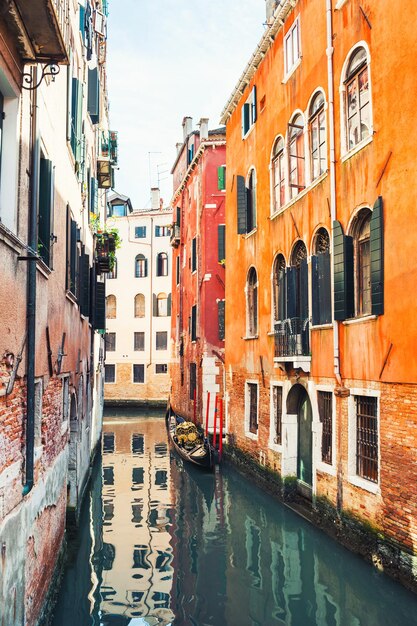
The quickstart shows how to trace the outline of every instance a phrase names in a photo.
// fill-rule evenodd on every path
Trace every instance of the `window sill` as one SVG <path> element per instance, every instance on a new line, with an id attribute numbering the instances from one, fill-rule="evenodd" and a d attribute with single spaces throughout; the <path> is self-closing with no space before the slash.
<path id="1" fill-rule="evenodd" d="M 71 291 L 67 290 L 66 293 L 66 298 L 75 305 L 79 304 L 78 303 L 78 301 L 74 294 Z"/>
<path id="2" fill-rule="evenodd" d="M 308 187 L 303 190 L 294 198 L 285 204 L 272 214 L 270 215 L 269 219 L 272 220 L 283 213 L 290 207 L 296 203 L 297 201 L 301 199 L 324 180 L 325 180 L 328 174 L 327 169 L 325 172 L 311 182 Z"/>
<path id="3" fill-rule="evenodd" d="M 336 477 L 337 473 L 336 469 L 337 468 L 332 465 L 330 465 L 320 460 L 317 464 L 316 470 L 322 473 L 323 473 Z"/>
<path id="4" fill-rule="evenodd" d="M 356 476 L 349 476 L 348 481 L 355 486 L 358 487 L 375 495 L 380 495 L 380 488 L 379 484 L 377 484 L 355 475 Z"/>
<path id="5" fill-rule="evenodd" d="M 300 65 L 301 64 L 302 56 L 300 56 L 292 67 L 289 71 L 284 77 L 281 83 L 285 85 Z"/>
<path id="6" fill-rule="evenodd" d="M 348 160 L 360 151 L 367 145 L 373 141 L 373 132 L 374 132 L 371 128 L 371 132 L 369 136 L 365 139 L 360 142 L 354 147 L 344 154 L 342 155 L 341 160 L 342 164 Z"/>
<path id="7" fill-rule="evenodd" d="M 246 134 L 242 136 L 242 140 L 246 140 L 250 135 L 251 134 L 256 122 L 254 122 L 246 133 Z"/>
<path id="8" fill-rule="evenodd" d="M 311 330 L 322 330 L 331 329 L 333 328 L 333 324 L 331 323 L 328 323 L 324 324 L 311 326 Z"/>
<path id="9" fill-rule="evenodd" d="M 365 316 L 359 317 L 346 320 L 343 321 L 342 324 L 347 326 L 376 320 L 379 317 L 376 315 L 367 315 Z"/>
<path id="10" fill-rule="evenodd" d="M 69 423 L 67 418 L 61 425 L 61 436 L 62 436 L 68 432 L 68 425 Z"/>
<path id="11" fill-rule="evenodd" d="M 2 241 L 7 245 L 14 251 L 20 255 L 26 247 L 22 241 L 11 231 L 0 222 L 0 241 Z"/>
<path id="12" fill-rule="evenodd" d="M 336 3 L 335 8 L 335 10 L 338 10 L 342 8 L 343 6 L 349 0 L 340 0 Z"/>
<path id="13" fill-rule="evenodd" d="M 52 269 L 47 266 L 43 261 L 39 259 L 36 263 L 37 270 L 38 270 L 40 274 L 42 274 L 45 278 L 49 278 L 50 274 L 52 273 Z"/>
<path id="14" fill-rule="evenodd" d="M 243 238 L 247 239 L 253 236 L 257 231 L 257 227 L 255 227 L 255 228 L 248 232 L 243 234 Z"/>
<path id="15" fill-rule="evenodd" d="M 249 431 L 245 431 L 245 436 L 249 439 L 254 440 L 252 441 L 257 441 L 258 439 L 258 435 L 253 433 Z"/>
<path id="16" fill-rule="evenodd" d="M 277 444 L 272 441 L 269 441 L 268 446 L 271 450 L 280 454 L 284 453 L 283 452 L 283 448 L 282 444 Z"/>
<path id="17" fill-rule="evenodd" d="M 259 339 L 259 335 L 255 335 L 251 336 L 245 336 L 241 338 L 245 341 L 255 340 Z"/>

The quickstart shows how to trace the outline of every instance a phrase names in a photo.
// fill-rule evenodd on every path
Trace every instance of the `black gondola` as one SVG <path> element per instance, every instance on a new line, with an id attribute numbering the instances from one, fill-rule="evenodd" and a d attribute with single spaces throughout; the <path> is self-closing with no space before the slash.
<path id="1" fill-rule="evenodd" d="M 172 445 L 180 457 L 198 467 L 208 470 L 213 470 L 215 464 L 216 452 L 202 431 L 200 426 L 186 420 L 169 407 L 166 414 L 166 421 L 169 439 Z"/>

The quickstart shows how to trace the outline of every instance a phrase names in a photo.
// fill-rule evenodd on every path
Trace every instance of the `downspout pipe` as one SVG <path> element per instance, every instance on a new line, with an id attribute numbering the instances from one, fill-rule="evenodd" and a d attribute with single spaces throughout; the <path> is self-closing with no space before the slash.
<path id="1" fill-rule="evenodd" d="M 334 222 L 337 218 L 336 201 L 336 176 L 335 167 L 336 163 L 335 150 L 335 125 L 334 102 L 334 82 L 333 59 L 334 50 L 333 45 L 332 4 L 332 0 L 326 0 L 326 16 L 327 48 L 326 50 L 327 58 L 328 91 L 329 131 L 330 173 L 330 205 L 331 229 L 332 243 L 333 241 L 333 226 Z M 339 335 L 339 329 L 338 322 L 334 318 L 334 289 L 331 290 L 332 306 L 334 374 L 338 384 L 342 386 L 340 370 Z M 334 265 L 332 262 L 331 267 L 331 284 L 334 285 Z"/>
<path id="2" fill-rule="evenodd" d="M 37 101 L 37 93 L 35 89 L 32 96 L 31 147 L 31 191 L 29 209 L 28 244 L 31 258 L 27 264 L 27 366 L 26 376 L 27 382 L 27 408 L 26 431 L 26 462 L 25 483 L 23 487 L 23 496 L 27 495 L 32 489 L 34 484 L 34 460 L 35 426 L 35 351 L 36 329 L 36 300 L 37 218 L 39 199 L 39 180 L 40 150 L 38 128 Z M 37 81 L 37 70 L 35 66 L 32 70 L 34 85 Z"/>

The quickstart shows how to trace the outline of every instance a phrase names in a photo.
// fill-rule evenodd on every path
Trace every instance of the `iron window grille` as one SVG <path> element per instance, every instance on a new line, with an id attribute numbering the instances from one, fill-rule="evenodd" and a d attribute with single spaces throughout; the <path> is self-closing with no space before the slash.
<path id="1" fill-rule="evenodd" d="M 332 392 L 318 391 L 318 404 L 320 420 L 322 424 L 322 443 L 321 450 L 322 462 L 331 465 L 333 456 L 332 443 L 333 428 L 332 427 Z"/>
<path id="2" fill-rule="evenodd" d="M 356 469 L 357 475 L 370 481 L 376 483 L 378 482 L 378 419 L 377 414 L 378 402 L 377 397 L 355 396 L 356 406 Z"/>
<path id="3" fill-rule="evenodd" d="M 282 444 L 282 387 L 278 386 L 273 386 L 273 403 L 274 425 L 275 430 L 274 435 L 274 443 L 280 445 Z"/>
<path id="4" fill-rule="evenodd" d="M 255 383 L 247 383 L 248 389 L 249 411 L 249 432 L 253 434 L 257 434 L 258 428 L 258 385 Z"/>

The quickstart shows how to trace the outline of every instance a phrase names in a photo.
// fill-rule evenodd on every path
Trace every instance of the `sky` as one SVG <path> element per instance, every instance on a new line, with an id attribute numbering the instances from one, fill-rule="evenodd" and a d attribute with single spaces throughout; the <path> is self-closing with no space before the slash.
<path id="1" fill-rule="evenodd" d="M 183 141 L 182 122 L 184 116 L 192 116 L 195 129 L 201 117 L 209 117 L 209 128 L 218 128 L 221 112 L 264 32 L 265 12 L 265 0 L 109 0 L 107 69 L 110 110 L 110 128 L 119 132 L 119 170 L 115 174 L 115 190 L 130 197 L 134 209 L 150 207 L 150 188 L 159 186 L 165 206 L 169 205 L 173 190 L 170 172 L 176 153 L 175 143 Z"/>

